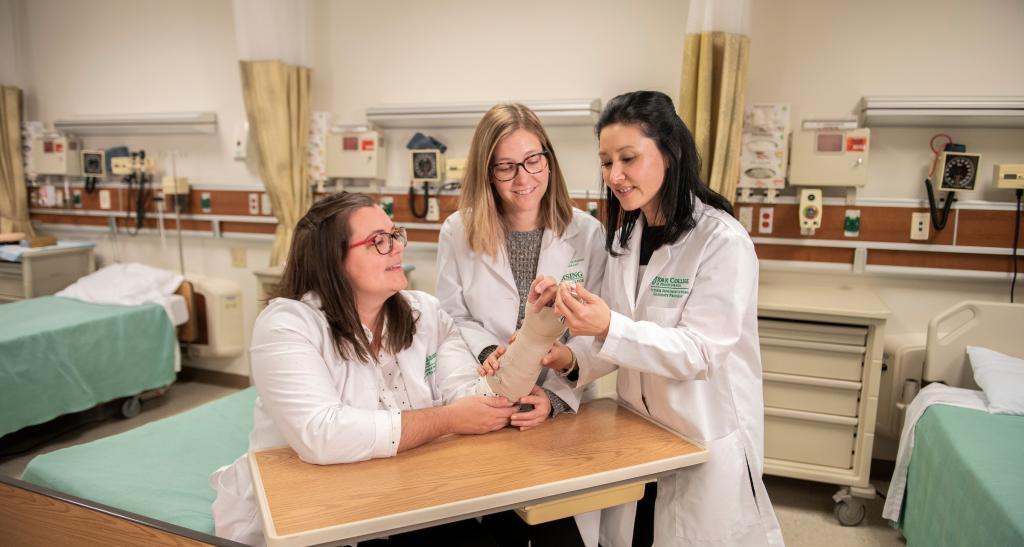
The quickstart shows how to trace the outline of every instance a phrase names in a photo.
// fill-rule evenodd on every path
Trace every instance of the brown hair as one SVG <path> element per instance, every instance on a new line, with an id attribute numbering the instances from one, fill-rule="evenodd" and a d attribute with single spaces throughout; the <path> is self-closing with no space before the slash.
<path id="1" fill-rule="evenodd" d="M 341 192 L 316 202 L 297 224 L 281 282 L 276 286 L 271 297 L 299 300 L 308 292 L 316 293 L 321 299 L 321 310 L 325 314 L 339 355 L 346 359 L 377 360 L 359 318 L 351 285 L 345 274 L 344 263 L 350 251 L 348 243 L 352 234 L 349 220 L 354 210 L 377 205 L 368 195 Z M 386 300 L 382 311 L 388 325 L 380 346 L 394 355 L 411 346 L 416 329 L 416 319 L 409 303 L 400 292 Z"/>
<path id="2" fill-rule="evenodd" d="M 459 210 L 465 226 L 468 246 L 475 252 L 495 256 L 506 238 L 507 228 L 504 219 L 502 202 L 491 180 L 490 169 L 494 152 L 499 141 L 519 129 L 524 129 L 534 134 L 548 154 L 550 176 L 547 189 L 541 201 L 539 216 L 540 227 L 553 230 L 558 236 L 562 235 L 572 219 L 572 202 L 551 141 L 535 113 L 522 104 L 498 104 L 491 108 L 483 117 L 477 126 L 468 153 L 465 177 L 459 206 Z"/>

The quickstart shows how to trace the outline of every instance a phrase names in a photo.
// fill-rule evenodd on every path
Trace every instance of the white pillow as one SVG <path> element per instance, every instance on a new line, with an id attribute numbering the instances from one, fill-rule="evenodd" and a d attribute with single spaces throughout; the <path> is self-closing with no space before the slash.
<path id="1" fill-rule="evenodd" d="M 996 414 L 1024 415 L 1024 359 L 1013 357 L 982 347 L 967 346 L 967 351 L 974 374 L 975 381 L 981 387 L 989 401 L 989 412 Z"/>

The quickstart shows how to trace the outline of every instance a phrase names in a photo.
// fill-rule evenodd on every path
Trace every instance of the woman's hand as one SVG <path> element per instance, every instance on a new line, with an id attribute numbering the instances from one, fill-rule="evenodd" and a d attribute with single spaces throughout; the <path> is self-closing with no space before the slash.
<path id="1" fill-rule="evenodd" d="M 461 434 L 482 434 L 498 430 L 508 425 L 510 416 L 518 411 L 518 406 L 511 404 L 505 397 L 496 397 L 477 396 L 460 398 L 447 405 L 451 427 L 450 431 Z"/>
<path id="2" fill-rule="evenodd" d="M 481 376 L 494 376 L 501 367 L 498 358 L 505 353 L 506 347 L 498 345 L 493 352 L 492 351 L 478 369 L 478 374 Z"/>
<path id="3" fill-rule="evenodd" d="M 561 372 L 569 368 L 572 362 L 573 356 L 572 352 L 567 346 L 560 342 L 556 341 L 546 355 L 542 359 L 540 364 L 544 367 Z"/>
<path id="4" fill-rule="evenodd" d="M 586 290 L 581 284 L 573 282 L 561 284 L 558 289 L 554 306 L 556 313 L 564 317 L 564 322 L 573 336 L 591 336 L 602 338 L 607 336 L 610 323 L 611 313 L 607 304 L 599 297 Z"/>
<path id="5" fill-rule="evenodd" d="M 532 404 L 535 408 L 527 412 L 517 412 L 511 416 L 511 426 L 518 427 L 523 431 L 533 428 L 547 420 L 551 413 L 551 404 L 546 392 L 540 387 L 535 385 L 532 389 L 529 395 L 524 396 L 519 401 L 519 405 Z"/>
<path id="6" fill-rule="evenodd" d="M 553 277 L 538 275 L 532 283 L 527 296 L 527 302 L 532 305 L 535 312 L 539 312 L 544 306 L 551 306 L 555 299 L 558 288 L 558 283 Z"/>

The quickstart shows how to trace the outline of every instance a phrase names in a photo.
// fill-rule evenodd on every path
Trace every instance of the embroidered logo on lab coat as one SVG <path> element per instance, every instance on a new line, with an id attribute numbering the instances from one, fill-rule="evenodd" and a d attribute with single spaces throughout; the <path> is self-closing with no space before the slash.
<path id="1" fill-rule="evenodd" d="M 560 282 L 573 281 L 580 283 L 584 283 L 585 279 L 584 275 L 580 267 L 584 259 L 581 257 L 576 257 L 571 260 L 568 267 L 571 271 L 565 274 L 561 277 Z"/>
<path id="2" fill-rule="evenodd" d="M 437 364 L 437 352 L 434 352 L 427 357 L 425 363 L 425 378 L 428 377 L 435 372 Z"/>
<path id="3" fill-rule="evenodd" d="M 665 277 L 657 276 L 652 280 L 651 287 L 651 291 L 654 296 L 658 296 L 674 298 L 680 298 L 689 293 L 689 278 Z"/>

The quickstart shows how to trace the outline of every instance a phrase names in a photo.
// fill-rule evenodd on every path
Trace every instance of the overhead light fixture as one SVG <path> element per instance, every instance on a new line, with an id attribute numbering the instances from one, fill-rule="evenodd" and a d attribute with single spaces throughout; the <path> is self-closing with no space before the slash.
<path id="1" fill-rule="evenodd" d="M 390 105 L 371 107 L 366 110 L 367 121 L 381 128 L 419 128 L 474 127 L 486 112 L 501 101 L 495 102 L 477 102 L 438 104 L 406 105 Z M 524 105 L 533 110 L 546 125 L 557 126 L 591 126 L 595 124 L 601 110 L 601 99 L 568 100 L 522 101 Z"/>
<path id="2" fill-rule="evenodd" d="M 912 96 L 865 96 L 861 103 L 861 114 L 864 126 L 873 127 L 1000 127 L 1011 128 L 1024 127 L 1024 97 L 934 97 Z"/>
<path id="3" fill-rule="evenodd" d="M 138 135 L 161 134 L 216 134 L 217 121 L 215 112 L 181 112 L 177 113 L 122 114 L 79 116 L 55 121 L 54 126 L 62 132 L 80 135 Z"/>

